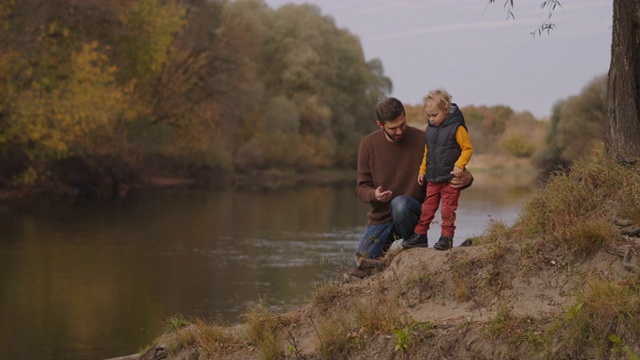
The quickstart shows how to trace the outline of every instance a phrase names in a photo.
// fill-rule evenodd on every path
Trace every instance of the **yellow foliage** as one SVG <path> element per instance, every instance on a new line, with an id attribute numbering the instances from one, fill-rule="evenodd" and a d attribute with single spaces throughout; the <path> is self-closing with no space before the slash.
<path id="1" fill-rule="evenodd" d="M 4 34 L 10 27 L 9 21 L 4 21 L 11 15 L 12 9 L 15 5 L 15 0 L 6 0 L 0 3 L 0 40 L 4 35 Z"/>
<path id="2" fill-rule="evenodd" d="M 129 26 L 134 36 L 129 37 L 128 51 L 134 70 L 134 74 L 142 79 L 148 79 L 161 70 L 169 57 L 175 34 L 186 24 L 185 9 L 174 0 L 161 3 L 157 0 L 141 0 L 135 2 L 130 11 L 123 16 L 123 22 Z"/>
<path id="3" fill-rule="evenodd" d="M 94 144 L 92 135 L 98 133 L 102 135 L 109 134 L 117 123 L 125 117 L 126 99 L 122 91 L 115 86 L 113 80 L 113 68 L 106 66 L 107 57 L 98 51 L 98 44 L 94 42 L 82 46 L 81 50 L 71 56 L 67 78 L 56 83 L 45 85 L 36 81 L 33 87 L 19 96 L 14 108 L 13 134 L 18 142 L 30 145 L 29 156 L 33 159 L 60 159 L 75 153 L 87 153 L 100 144 Z M 52 85 L 52 90 L 46 90 Z"/>
<path id="4" fill-rule="evenodd" d="M 336 147 L 335 141 L 331 138 L 314 136 L 315 135 L 305 135 L 298 151 L 298 167 L 302 169 L 317 168 L 330 168 L 333 164 L 333 159 L 335 155 Z"/>

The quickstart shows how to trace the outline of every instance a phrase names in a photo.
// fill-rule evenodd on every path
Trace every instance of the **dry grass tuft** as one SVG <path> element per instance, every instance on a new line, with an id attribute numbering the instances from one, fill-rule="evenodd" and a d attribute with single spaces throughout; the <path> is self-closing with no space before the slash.
<path id="1" fill-rule="evenodd" d="M 486 245 L 486 251 L 472 257 L 457 254 L 451 255 L 451 271 L 453 278 L 454 289 L 453 296 L 459 301 L 468 301 L 472 299 L 479 304 L 488 301 L 504 288 L 504 283 L 509 281 L 505 279 L 504 264 L 504 257 L 506 253 L 505 247 L 499 241 L 491 244 Z"/>
<path id="2" fill-rule="evenodd" d="M 325 280 L 314 285 L 312 291 L 310 300 L 312 304 L 316 306 L 321 308 L 325 308 L 333 303 L 334 299 L 339 298 L 341 294 L 342 290 L 341 283 L 335 280 Z"/>
<path id="3" fill-rule="evenodd" d="M 613 243 L 620 240 L 619 232 L 613 225 L 613 220 L 617 217 L 637 216 L 640 212 L 640 177 L 637 171 L 598 154 L 594 158 L 577 161 L 569 173 L 557 173 L 549 181 L 523 208 L 521 215 L 514 228 L 522 233 L 528 238 L 536 239 L 534 252 L 561 249 L 568 258 L 583 258 L 602 248 L 605 243 Z"/>
<path id="4" fill-rule="evenodd" d="M 264 359 L 279 359 L 284 357 L 284 351 L 281 344 L 281 340 L 278 335 L 282 334 L 282 330 L 288 327 L 291 323 L 291 319 L 283 314 L 276 313 L 268 309 L 261 300 L 259 304 L 255 305 L 242 315 L 249 325 L 248 336 L 249 340 L 255 343 L 259 347 Z"/>
<path id="5" fill-rule="evenodd" d="M 245 345 L 245 340 L 237 336 L 229 334 L 225 327 L 216 323 L 195 318 L 186 318 L 180 315 L 177 315 L 167 320 L 165 327 L 164 341 L 161 342 L 160 348 L 165 351 L 170 358 L 179 354 L 183 355 L 187 353 L 196 354 L 203 358 L 219 358 L 236 350 Z M 142 351 L 144 353 L 150 351 L 154 352 L 158 349 L 150 348 Z"/>

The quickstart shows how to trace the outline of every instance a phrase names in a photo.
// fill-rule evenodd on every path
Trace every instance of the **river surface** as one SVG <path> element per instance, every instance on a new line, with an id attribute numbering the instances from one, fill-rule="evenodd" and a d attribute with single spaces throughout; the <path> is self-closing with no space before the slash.
<path id="1" fill-rule="evenodd" d="M 331 186 L 306 187 L 274 192 L 227 191 L 209 192 L 184 190 L 160 193 L 143 193 L 131 199 L 108 203 L 94 202 L 47 202 L 29 206 L 0 205 L 0 359 L 105 359 L 139 352 L 162 333 L 167 319 L 176 315 L 209 319 L 230 323 L 240 322 L 242 313 L 252 304 L 262 301 L 270 306 L 293 306 L 303 303 L 310 295 L 314 285 L 344 272 L 352 257 L 364 227 L 368 207 L 355 197 L 353 184 Z M 461 194 L 454 246 L 469 237 L 481 235 L 493 220 L 511 225 L 517 217 L 521 204 L 531 197 L 537 186 L 535 174 L 523 172 L 475 173 L 476 181 Z M 440 230 L 435 223 L 429 233 L 430 239 L 436 240 Z"/>

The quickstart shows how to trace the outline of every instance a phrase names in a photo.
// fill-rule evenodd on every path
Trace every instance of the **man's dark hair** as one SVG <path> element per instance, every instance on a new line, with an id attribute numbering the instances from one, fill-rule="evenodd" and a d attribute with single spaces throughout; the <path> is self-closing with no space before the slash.
<path id="1" fill-rule="evenodd" d="M 393 97 L 388 97 L 378 102 L 376 106 L 376 114 L 378 121 L 384 123 L 387 121 L 396 119 L 400 116 L 405 114 L 405 110 L 402 102 L 397 99 Z"/>

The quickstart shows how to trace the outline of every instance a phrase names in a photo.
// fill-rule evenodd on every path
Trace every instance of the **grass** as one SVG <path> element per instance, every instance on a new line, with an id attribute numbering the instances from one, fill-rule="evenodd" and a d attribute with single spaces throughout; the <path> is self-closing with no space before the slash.
<path id="1" fill-rule="evenodd" d="M 189 320 L 182 315 L 176 315 L 168 319 L 165 325 L 165 333 L 170 333 L 175 332 L 192 324 L 191 320 Z"/>
<path id="2" fill-rule="evenodd" d="M 492 221 L 489 226 L 485 232 L 484 236 L 480 240 L 480 244 L 489 244 L 496 243 L 510 236 L 510 229 L 503 222 L 499 221 Z"/>
<path id="3" fill-rule="evenodd" d="M 530 237 L 538 239 L 537 244 L 540 248 L 549 245 L 553 247 L 561 247 L 566 255 L 572 257 L 581 257 L 588 256 L 600 249 L 605 242 L 617 242 L 621 237 L 612 224 L 614 218 L 631 216 L 637 219 L 640 212 L 640 178 L 634 169 L 620 164 L 601 155 L 596 155 L 594 158 L 578 160 L 569 173 L 558 173 L 551 177 L 544 189 L 540 191 L 524 206 L 520 217 L 514 227 Z"/>
<path id="4" fill-rule="evenodd" d="M 249 340 L 255 343 L 260 349 L 265 360 L 276 359 L 280 359 L 284 356 L 285 352 L 281 344 L 282 340 L 278 334 L 281 334 L 283 329 L 286 329 L 292 322 L 290 318 L 284 315 L 270 311 L 265 305 L 263 301 L 261 302 L 242 315 L 247 320 L 249 327 L 248 336 Z"/>
<path id="5" fill-rule="evenodd" d="M 507 306 L 501 305 L 495 314 L 486 325 L 483 334 L 485 339 L 496 347 L 496 354 L 499 358 L 522 359 L 529 359 L 546 358 L 540 354 L 544 352 L 545 346 L 544 330 L 544 326 L 546 319 L 536 318 L 529 316 L 518 316 Z"/>
<path id="6" fill-rule="evenodd" d="M 404 352 L 408 350 L 417 343 L 425 341 L 428 337 L 432 336 L 433 330 L 437 326 L 431 322 L 424 322 L 420 323 L 415 321 L 402 327 L 392 329 L 392 333 L 394 334 L 396 342 L 394 349 L 397 352 Z"/>
<path id="7" fill-rule="evenodd" d="M 244 345 L 245 341 L 239 337 L 228 334 L 223 325 L 195 318 L 189 319 L 181 315 L 176 315 L 167 320 L 165 326 L 165 334 L 173 336 L 166 337 L 166 341 L 163 341 L 163 346 L 169 357 L 171 357 L 186 351 L 198 352 L 202 358 L 218 358 L 223 355 L 233 351 L 237 348 Z M 143 353 L 149 350 L 149 347 L 141 351 Z"/>
<path id="8" fill-rule="evenodd" d="M 353 320 L 347 315 L 343 313 L 329 317 L 319 318 L 319 328 L 314 325 L 320 344 L 319 351 L 323 359 L 344 358 L 353 350 L 358 348 L 363 345 L 363 333 L 356 325 Z"/>
<path id="9" fill-rule="evenodd" d="M 486 302 L 495 296 L 503 287 L 504 279 L 501 269 L 504 263 L 505 249 L 501 242 L 496 242 L 486 245 L 486 251 L 472 257 L 470 257 L 460 254 L 451 255 L 451 271 L 455 288 L 454 293 L 454 298 L 460 301 L 467 301 L 473 298 L 478 303 Z"/>
<path id="10" fill-rule="evenodd" d="M 549 328 L 547 335 L 550 353 L 564 353 L 579 357 L 589 357 L 601 359 L 609 358 L 612 348 L 616 347 L 616 342 L 611 340 L 612 335 L 617 341 L 617 345 L 622 349 L 625 342 L 635 343 L 634 347 L 627 346 L 626 350 L 628 354 L 637 353 L 640 349 L 637 342 L 640 337 L 640 283 L 637 279 L 631 282 L 614 283 L 607 279 L 592 277 L 588 282 L 586 291 L 579 295 L 575 303 L 565 309 L 564 315 L 556 320 Z M 585 349 L 589 349 L 591 355 L 585 355 Z"/>
<path id="11" fill-rule="evenodd" d="M 354 294 L 346 298 L 342 298 L 343 302 L 333 307 L 331 312 L 327 312 L 319 319 L 320 324 L 316 329 L 320 344 L 320 352 L 325 359 L 348 358 L 348 354 L 352 351 L 360 349 L 375 335 L 385 333 L 389 334 L 396 328 L 404 326 L 410 321 L 396 311 L 395 302 L 380 284 L 376 287 L 372 287 L 366 291 L 373 296 L 361 297 Z"/>
<path id="12" fill-rule="evenodd" d="M 513 227 L 509 229 L 490 231 L 489 238 L 503 239 L 507 236 L 509 243 L 519 243 L 519 260 L 523 268 L 533 274 L 552 266 L 564 269 L 565 276 L 573 276 L 575 268 L 603 249 L 606 244 L 614 246 L 625 242 L 620 230 L 614 223 L 614 219 L 627 219 L 634 222 L 631 218 L 640 212 L 640 179 L 638 169 L 609 160 L 601 154 L 596 154 L 594 157 L 577 161 L 570 171 L 556 173 L 522 208 L 518 219 Z"/>
<path id="13" fill-rule="evenodd" d="M 197 320 L 195 324 L 199 331 L 196 332 L 195 339 L 202 355 L 207 358 L 216 358 L 231 352 L 235 349 L 243 346 L 245 343 L 244 339 L 228 334 L 224 331 L 224 327 L 201 320 Z"/>
<path id="14" fill-rule="evenodd" d="M 310 302 L 317 306 L 322 306 L 327 304 L 331 304 L 333 299 L 338 298 L 340 295 L 342 290 L 339 282 L 332 280 L 326 280 L 313 285 Z"/>

